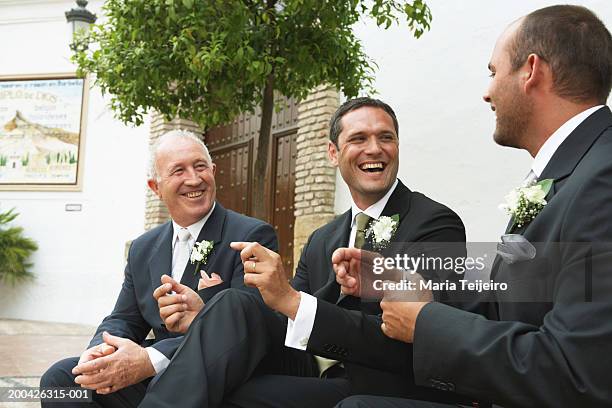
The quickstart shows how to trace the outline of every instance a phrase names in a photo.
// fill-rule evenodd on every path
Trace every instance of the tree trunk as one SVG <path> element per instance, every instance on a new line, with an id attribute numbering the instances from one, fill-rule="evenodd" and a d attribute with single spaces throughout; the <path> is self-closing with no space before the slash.
<path id="1" fill-rule="evenodd" d="M 252 187 L 253 186 L 252 216 L 270 222 L 267 216 L 266 212 L 265 179 L 268 161 L 268 157 L 274 105 L 274 80 L 272 72 L 267 78 L 263 96 L 261 119 L 258 144 L 257 145 L 257 153 L 254 167 Z"/>

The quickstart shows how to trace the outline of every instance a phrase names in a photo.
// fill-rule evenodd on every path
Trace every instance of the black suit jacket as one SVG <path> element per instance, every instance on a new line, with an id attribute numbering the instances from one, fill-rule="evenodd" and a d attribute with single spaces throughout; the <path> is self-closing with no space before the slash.
<path id="1" fill-rule="evenodd" d="M 307 350 L 311 353 L 344 362 L 353 393 L 363 393 L 400 396 L 417 395 L 432 399 L 446 400 L 434 397 L 427 389 L 418 390 L 414 387 L 406 387 L 407 382 L 414 383 L 411 365 L 407 363 L 411 358 L 411 348 L 405 344 L 388 338 L 381 332 L 378 302 L 361 302 L 352 296 L 340 297 L 340 287 L 336 282 L 330 258 L 334 250 L 348 245 L 351 221 L 351 211 L 349 210 L 311 235 L 303 250 L 293 283 L 295 289 L 314 294 L 318 299 L 316 317 Z M 397 243 L 440 242 L 465 242 L 465 232 L 461 220 L 453 211 L 417 192 L 413 192 L 399 182 L 382 213 L 387 216 L 399 214 L 401 223 L 391 241 Z M 448 256 L 464 256 L 465 244 L 451 247 Z M 388 250 L 382 251 L 383 255 L 393 255 L 387 251 L 398 251 L 391 245 Z"/>
<path id="2" fill-rule="evenodd" d="M 170 359 L 182 341 L 182 334 L 168 332 L 160 317 L 158 305 L 152 294 L 155 289 L 161 285 L 161 275 L 171 273 L 173 227 L 170 221 L 145 233 L 131 243 L 123 284 L 113 311 L 98 327 L 89 347 L 102 343 L 102 332 L 107 331 L 113 335 L 129 339 L 139 344 L 154 347 Z M 217 202 L 212 213 L 200 232 L 197 241 L 208 240 L 214 241 L 214 247 L 208 258 L 207 263 L 201 267 L 209 273 L 216 272 L 223 280 L 222 284 L 198 291 L 205 303 L 221 290 L 233 287 L 245 289 L 243 279 L 243 266 L 238 252 L 228 247 L 231 241 L 256 241 L 277 252 L 277 239 L 274 229 L 268 224 L 256 219 L 245 216 L 224 208 Z M 197 290 L 199 277 L 195 273 L 195 265 L 188 262 L 180 283 Z M 155 338 L 152 344 L 145 343 L 145 338 L 152 328 Z"/>
<path id="3" fill-rule="evenodd" d="M 483 316 L 433 303 L 423 308 L 416 324 L 414 351 L 414 367 L 417 383 L 438 388 L 449 388 L 508 407 L 612 407 L 612 367 L 609 356 L 612 351 L 612 117 L 609 108 L 605 107 L 595 112 L 576 128 L 560 146 L 539 179 L 554 179 L 553 187 L 547 198 L 548 203 L 536 218 L 524 228 L 511 232 L 520 233 L 536 246 L 537 254 L 534 259 L 509 265 L 499 259 L 495 260 L 492 277 L 495 281 L 508 283 L 509 291 L 496 293 L 495 302 L 484 306 L 489 311 Z"/>

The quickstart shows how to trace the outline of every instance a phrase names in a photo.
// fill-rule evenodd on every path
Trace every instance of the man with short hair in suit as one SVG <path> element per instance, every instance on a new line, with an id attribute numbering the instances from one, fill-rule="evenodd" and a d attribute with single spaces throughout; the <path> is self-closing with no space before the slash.
<path id="1" fill-rule="evenodd" d="M 543 206 L 530 205 L 533 212 L 515 212 L 507 231 L 524 248 L 530 244 L 536 250 L 534 256 L 508 257 L 521 255 L 511 251 L 496 257 L 490 278 L 507 284 L 509 289 L 495 291 L 489 303 L 482 303 L 476 314 L 435 302 L 383 302 L 383 331 L 390 338 L 413 344 L 413 367 L 417 384 L 437 389 L 451 390 L 506 407 L 612 407 L 612 379 L 609 355 L 612 351 L 612 154 L 612 114 L 606 104 L 612 81 L 612 37 L 602 21 L 585 7 L 565 5 L 537 10 L 511 24 L 497 41 L 489 64 L 492 80 L 484 98 L 496 114 L 497 120 L 494 139 L 500 145 L 524 149 L 534 158 L 528 180 L 550 186 Z M 339 404 L 340 408 L 417 408 L 450 406 L 403 399 L 355 395 Z M 355 287 L 355 274 L 341 276 L 343 288 L 349 294 Z M 345 262 L 359 255 L 348 249 L 339 252 L 337 261 Z M 366 352 L 359 357 L 370 358 Z"/>
<path id="2" fill-rule="evenodd" d="M 261 221 L 225 209 L 216 201 L 215 166 L 204 143 L 192 133 L 185 131 L 170 131 L 161 137 L 154 147 L 148 184 L 168 208 L 172 220 L 147 232 L 131 243 L 122 288 L 113 311 L 99 326 L 87 350 L 78 358 L 68 358 L 54 364 L 41 378 L 41 387 L 70 387 L 81 386 L 95 391 L 92 400 L 100 407 L 132 407 L 138 405 L 144 394 L 150 378 L 164 369 L 184 337 L 168 330 L 160 317 L 157 302 L 153 295 L 154 290 L 164 282 L 182 282 L 182 288 L 199 289 L 198 304 L 204 304 L 218 292 L 229 287 L 248 289 L 243 286 L 243 266 L 240 258 L 228 245 L 234 240 L 255 240 L 272 249 L 277 250 L 276 234 L 271 226 Z M 195 243 L 209 242 L 213 245 L 199 262 L 191 262 L 190 255 Z M 182 296 L 179 286 L 175 285 L 176 293 L 167 297 Z M 154 334 L 154 340 L 144 340 L 152 329 Z M 56 405 L 49 401 L 42 404 L 50 407 Z M 61 408 L 71 406 L 67 403 L 60 403 Z"/>
<path id="3" fill-rule="evenodd" d="M 284 407 L 331 407 L 355 390 L 377 392 L 392 388 L 404 390 L 406 382 L 411 381 L 411 372 L 386 373 L 363 366 L 334 364 L 328 360 L 313 360 L 307 346 L 315 315 L 329 310 L 347 319 L 356 319 L 364 313 L 379 313 L 378 303 L 361 303 L 358 298 L 342 296 L 332 269 L 331 256 L 336 248 L 348 245 L 372 249 L 372 238 L 365 233 L 382 216 L 399 218 L 390 240 L 392 244 L 406 242 L 458 242 L 465 252 L 465 233 L 460 219 L 453 211 L 419 193 L 411 191 L 397 179 L 399 160 L 398 124 L 394 111 L 386 104 L 373 98 L 359 98 L 348 101 L 337 110 L 330 123 L 329 157 L 340 172 L 351 193 L 352 204 L 349 210 L 313 233 L 304 247 L 291 286 L 288 281 L 279 255 L 256 242 L 236 242 L 231 246 L 240 252 L 245 268 L 245 285 L 258 288 L 261 297 L 233 290 L 221 292 L 204 308 L 190 326 L 184 342 L 165 371 L 153 379 L 141 407 Z M 353 351 L 331 345 L 319 355 L 341 361 Z M 370 333 L 363 333 L 355 342 L 371 343 Z M 168 302 L 162 302 L 160 311 L 173 323 L 172 315 L 165 312 Z M 336 333 L 339 329 L 331 324 L 324 329 Z M 179 310 L 189 310 L 187 300 Z"/>

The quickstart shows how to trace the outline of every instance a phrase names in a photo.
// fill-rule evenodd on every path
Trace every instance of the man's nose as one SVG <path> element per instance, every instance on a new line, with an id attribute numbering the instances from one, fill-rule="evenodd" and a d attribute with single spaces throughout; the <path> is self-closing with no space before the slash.
<path id="1" fill-rule="evenodd" d="M 487 103 L 491 103 L 491 99 L 488 93 L 488 92 L 483 95 L 483 100 Z"/>
<path id="2" fill-rule="evenodd" d="M 193 168 L 190 168 L 186 170 L 186 178 L 185 182 L 188 183 L 198 185 L 201 181 L 201 179 L 197 171 Z"/>
<path id="3" fill-rule="evenodd" d="M 371 154 L 377 153 L 381 151 L 380 145 L 378 139 L 375 137 L 372 137 L 368 138 L 366 147 L 365 152 Z"/>

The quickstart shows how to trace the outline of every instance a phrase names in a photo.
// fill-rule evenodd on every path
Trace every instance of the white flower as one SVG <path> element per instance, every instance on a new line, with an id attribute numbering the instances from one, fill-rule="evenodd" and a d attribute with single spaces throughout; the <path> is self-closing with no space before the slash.
<path id="1" fill-rule="evenodd" d="M 502 211 L 504 211 L 510 215 L 514 214 L 512 210 L 517 208 L 519 204 L 520 192 L 520 188 L 515 188 L 508 193 L 505 197 L 505 203 L 500 204 L 499 207 Z"/>
<path id="2" fill-rule="evenodd" d="M 513 217 L 513 226 L 521 227 L 529 223 L 537 216 L 547 203 L 545 198 L 552 186 L 553 179 L 546 179 L 534 184 L 529 185 L 514 189 L 505 196 L 505 202 L 499 205 L 500 209 Z"/>
<path id="3" fill-rule="evenodd" d="M 191 253 L 190 260 L 192 264 L 197 263 L 195 270 L 196 275 L 200 265 L 206 263 L 208 256 L 212 250 L 214 245 L 214 241 L 203 241 L 195 243 Z"/>
<path id="4" fill-rule="evenodd" d="M 544 205 L 546 204 L 546 199 L 545 201 L 546 194 L 540 185 L 536 185 L 522 189 L 526 199 L 531 202 Z"/>
<path id="5" fill-rule="evenodd" d="M 370 227 L 366 230 L 366 238 L 373 234 L 373 247 L 376 249 L 383 249 L 388 245 L 399 224 L 399 215 L 397 214 L 390 217 L 388 216 L 382 216 L 377 220 L 371 223 Z"/>
<path id="6" fill-rule="evenodd" d="M 191 255 L 191 262 L 193 263 L 198 261 L 202 261 L 203 257 L 203 255 L 201 252 L 197 251 L 193 251 Z"/>
<path id="7" fill-rule="evenodd" d="M 379 218 L 377 222 L 373 223 L 372 230 L 374 235 L 374 239 L 378 242 L 385 241 L 390 241 L 392 233 L 395 225 L 395 221 L 390 217 L 384 216 Z"/>

